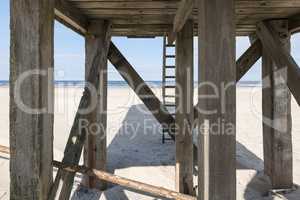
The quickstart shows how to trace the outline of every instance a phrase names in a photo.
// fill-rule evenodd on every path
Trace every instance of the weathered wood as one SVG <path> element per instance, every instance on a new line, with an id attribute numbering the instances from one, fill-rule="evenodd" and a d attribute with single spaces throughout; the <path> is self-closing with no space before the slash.
<path id="1" fill-rule="evenodd" d="M 198 0 L 199 40 L 199 83 L 204 85 L 200 85 L 198 93 L 199 97 L 198 113 L 199 119 L 199 133 L 198 140 L 199 144 L 198 153 L 199 157 L 198 162 L 198 180 L 199 194 L 198 199 L 221 200 L 227 199 L 236 200 L 236 153 L 235 149 L 236 143 L 235 137 L 236 127 L 236 75 L 235 52 L 235 45 L 234 0 Z M 213 98 L 206 97 L 214 94 Z"/>
<path id="2" fill-rule="evenodd" d="M 236 64 L 236 82 L 240 81 L 241 79 L 250 69 L 260 58 L 262 54 L 262 45 L 260 41 L 261 40 L 256 40 L 245 52 L 237 61 Z M 197 104 L 194 108 L 194 118 L 197 119 L 198 117 Z"/>
<path id="3" fill-rule="evenodd" d="M 161 102 L 138 74 L 126 59 L 118 49 L 113 43 L 111 43 L 108 55 L 108 59 L 109 59 L 111 63 L 116 69 L 128 84 L 135 92 L 137 95 L 143 102 L 156 119 L 164 128 L 168 128 L 171 137 L 174 138 L 173 132 L 175 121 L 171 114 L 166 110 Z"/>
<path id="4" fill-rule="evenodd" d="M 53 130 L 54 89 L 53 80 L 53 60 L 54 6 L 53 0 L 29 0 L 27 1 L 19 0 L 10 1 L 11 15 L 11 35 L 10 58 L 10 150 L 12 153 L 10 159 L 10 199 L 22 199 L 31 200 L 46 199 L 52 182 Z"/>
<path id="5" fill-rule="evenodd" d="M 175 142 L 176 148 L 176 158 L 175 177 L 176 191 L 182 193 L 192 195 L 194 194 L 193 187 L 193 145 L 192 132 L 193 128 L 191 126 L 194 120 L 193 117 L 193 93 L 193 88 L 194 84 L 193 79 L 193 23 L 191 20 L 188 20 L 183 27 L 177 34 L 176 51 L 176 114 L 175 118 L 176 126 Z"/>
<path id="6" fill-rule="evenodd" d="M 98 63 L 100 80 L 99 83 L 99 87 L 97 91 L 97 101 L 95 103 L 94 109 L 87 115 L 88 119 L 89 127 L 85 145 L 84 158 L 84 162 L 85 166 L 99 170 L 106 170 L 106 138 L 107 116 L 107 59 L 100 61 L 104 63 Z M 107 32 L 107 23 L 102 20 L 97 20 L 99 21 L 94 21 L 89 25 L 88 32 L 92 34 L 92 36 L 86 36 L 86 79 L 88 78 L 88 74 L 93 64 L 93 61 L 98 52 L 102 52 L 107 55 L 108 53 L 107 43 L 110 43 L 110 33 Z M 93 177 L 88 177 L 88 175 L 85 179 L 85 186 L 92 188 L 96 188 L 102 190 L 106 190 L 106 184 L 97 180 Z"/>
<path id="7" fill-rule="evenodd" d="M 173 26 L 173 31 L 174 33 L 178 33 L 183 27 L 187 20 L 190 16 L 193 10 L 195 0 L 181 0 L 181 2 L 180 3 L 174 19 Z"/>
<path id="8" fill-rule="evenodd" d="M 73 7 L 70 3 L 65 0 L 55 0 L 55 19 L 57 20 L 66 26 L 70 28 L 76 32 L 82 35 L 84 35 L 87 33 L 88 21 L 86 17 L 80 12 L 81 11 L 75 8 L 77 7 Z"/>
<path id="9" fill-rule="evenodd" d="M 279 35 L 274 30 L 271 26 L 271 25 L 266 22 L 262 22 L 258 24 L 257 33 L 257 34 L 261 41 L 264 47 L 267 51 L 265 52 L 272 58 L 276 64 L 278 68 L 286 69 L 287 71 L 287 84 L 294 97 L 298 104 L 299 106 L 300 104 L 300 87 L 298 87 L 299 83 L 300 75 L 300 69 L 299 67 L 293 58 L 288 51 L 281 46 L 280 39 Z"/>
<path id="10" fill-rule="evenodd" d="M 287 85 L 287 71 L 286 66 L 277 66 L 267 52 L 270 49 L 264 48 L 263 50 L 262 65 L 263 86 L 262 93 L 263 126 L 264 163 L 265 172 L 271 179 L 273 189 L 288 189 L 293 187 L 293 168 L 292 145 L 291 124 L 292 126 L 291 107 L 291 95 Z M 289 52 L 290 50 L 290 33 L 289 35 L 287 20 L 275 20 L 270 22 L 274 31 L 280 38 L 280 46 Z"/>
<path id="11" fill-rule="evenodd" d="M 103 51 L 103 49 L 108 49 L 110 44 L 110 32 L 111 28 L 110 23 L 106 21 L 103 25 L 103 30 L 101 38 L 105 39 L 106 42 L 101 50 L 100 49 L 95 53 L 87 80 L 87 83 L 84 89 L 84 92 L 79 104 L 78 110 L 75 117 L 64 153 L 63 162 L 65 164 L 78 164 L 79 162 L 83 147 L 87 132 L 86 131 L 85 122 L 89 119 L 87 110 L 91 108 L 93 102 L 97 102 L 97 93 L 95 93 L 87 86 L 89 85 L 94 87 L 96 91 L 99 91 L 100 83 L 100 66 L 107 61 L 107 51 Z M 73 184 L 74 178 L 75 173 L 67 173 L 62 170 L 58 170 L 57 174 L 48 199 L 51 200 L 55 199 L 58 195 L 60 200 L 65 200 L 69 199 L 69 198 Z M 58 188 L 60 184 L 63 187 Z"/>
<path id="12" fill-rule="evenodd" d="M 8 154 L 9 156 L 10 152 L 10 151 L 8 147 L 0 145 L 0 153 Z"/>
<path id="13" fill-rule="evenodd" d="M 95 177 L 98 179 L 102 180 L 128 188 L 134 190 L 138 192 L 146 193 L 160 197 L 179 200 L 196 200 L 196 198 L 188 195 L 183 194 L 170 190 L 160 187 L 154 186 L 125 178 L 114 175 L 100 170 L 92 169 L 87 168 L 83 166 L 72 165 L 68 165 L 55 161 L 54 160 L 53 165 L 58 168 L 73 173 L 79 172 L 80 173 Z"/>

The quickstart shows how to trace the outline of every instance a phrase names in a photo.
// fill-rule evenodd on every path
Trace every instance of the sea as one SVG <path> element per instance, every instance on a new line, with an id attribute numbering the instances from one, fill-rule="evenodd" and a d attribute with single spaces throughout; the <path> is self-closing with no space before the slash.
<path id="1" fill-rule="evenodd" d="M 60 87 L 83 87 L 84 85 L 84 81 L 78 80 L 58 80 L 60 81 L 55 81 L 55 86 Z M 239 87 L 261 87 L 261 82 L 259 81 L 241 81 L 236 85 Z M 123 87 L 129 87 L 128 84 L 124 81 L 108 81 L 108 87 L 118 88 Z M 146 84 L 153 88 L 161 87 L 162 85 L 162 81 L 146 81 Z M 9 81 L 7 80 L 0 80 L 0 86 L 7 86 L 9 85 Z M 167 82 L 167 85 L 175 85 L 175 83 L 174 81 L 171 81 Z M 195 82 L 194 84 L 196 88 L 197 86 L 198 82 Z"/>

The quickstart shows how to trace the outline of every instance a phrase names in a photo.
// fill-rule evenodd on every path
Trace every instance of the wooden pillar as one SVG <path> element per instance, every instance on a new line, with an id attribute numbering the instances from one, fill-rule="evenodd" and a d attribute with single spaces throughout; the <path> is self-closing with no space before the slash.
<path id="1" fill-rule="evenodd" d="M 53 114 L 54 100 L 53 96 L 54 92 L 53 79 L 53 44 L 54 10 L 54 1 L 50 0 L 15 0 L 10 1 L 11 11 L 11 33 L 10 76 L 10 150 L 11 154 L 10 159 L 10 199 L 19 200 L 31 200 L 46 199 L 52 183 L 53 171 L 52 167 L 53 153 Z"/>
<path id="2" fill-rule="evenodd" d="M 193 22 L 190 20 L 188 20 L 182 29 L 177 35 L 176 50 L 176 114 L 175 118 L 176 122 L 176 133 L 175 137 L 176 145 L 176 174 L 175 178 L 176 186 L 176 191 L 179 192 L 192 195 L 193 193 L 193 150 L 192 129 L 191 124 L 193 124 L 193 55 Z"/>
<path id="3" fill-rule="evenodd" d="M 293 187 L 293 168 L 292 145 L 292 140 L 291 129 L 292 125 L 291 112 L 291 94 L 287 86 L 287 70 L 286 66 L 282 66 L 278 67 L 268 53 L 268 48 L 263 48 L 262 66 L 263 85 L 262 96 L 263 124 L 264 163 L 265 173 L 270 177 L 273 189 L 285 189 Z M 280 45 L 286 50 L 290 51 L 290 35 L 288 29 L 288 24 L 287 20 L 278 20 L 270 22 L 275 33 L 280 37 Z"/>
<path id="4" fill-rule="evenodd" d="M 236 125 L 236 85 L 235 42 L 235 15 L 234 0 L 199 0 L 198 4 L 199 40 L 199 80 L 200 82 L 198 94 L 199 131 L 199 157 L 198 161 L 199 171 L 199 195 L 198 200 L 236 200 L 236 143 L 235 139 Z"/>
<path id="5" fill-rule="evenodd" d="M 96 104 L 90 112 L 87 117 L 89 123 L 87 135 L 84 152 L 84 158 L 85 166 L 99 170 L 106 171 L 106 152 L 107 154 L 106 145 L 107 110 L 107 59 L 101 59 L 97 65 L 99 66 L 99 87 L 97 91 L 97 98 L 94 104 Z M 111 34 L 109 30 L 109 23 L 106 21 L 100 20 L 102 21 L 96 21 L 91 23 L 88 31 L 92 35 L 86 36 L 86 81 L 88 78 L 89 72 L 93 65 L 94 60 L 98 53 L 96 52 L 102 52 L 107 55 L 108 53 L 108 44 L 110 44 Z M 106 183 L 93 177 L 86 176 L 84 182 L 85 186 L 102 190 L 106 189 Z"/>

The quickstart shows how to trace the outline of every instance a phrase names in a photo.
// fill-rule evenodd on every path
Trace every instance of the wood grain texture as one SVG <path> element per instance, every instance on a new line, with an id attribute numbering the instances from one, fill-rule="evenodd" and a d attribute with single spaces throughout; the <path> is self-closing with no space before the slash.
<path id="1" fill-rule="evenodd" d="M 78 164 L 80 159 L 87 132 L 86 128 L 82 124 L 84 121 L 89 119 L 89 112 L 86 113 L 87 109 L 89 109 L 93 102 L 97 102 L 97 93 L 92 92 L 88 86 L 86 85 L 78 107 L 68 140 L 65 150 L 63 159 L 61 163 L 68 164 Z M 58 170 L 54 183 L 52 186 L 50 194 L 48 199 L 52 200 L 57 198 L 61 200 L 65 200 L 69 199 L 71 191 L 73 185 L 74 177 L 75 173 L 68 173 L 62 170 Z M 98 92 L 100 85 L 100 68 L 101 64 L 106 63 L 107 57 L 107 50 L 105 51 L 99 49 L 94 56 L 87 80 L 88 84 L 93 86 Z M 102 33 L 106 43 L 102 45 L 104 49 L 108 49 L 110 44 L 110 33 L 111 27 L 110 23 L 106 21 L 103 25 Z"/>
<path id="2" fill-rule="evenodd" d="M 198 87 L 198 99 L 199 133 L 198 140 L 199 144 L 198 153 L 198 180 L 199 194 L 198 199 L 221 200 L 227 199 L 236 200 L 236 153 L 235 149 L 236 143 L 236 75 L 235 52 L 235 45 L 234 0 L 198 0 L 199 15 L 198 19 L 199 27 L 199 84 L 206 84 Z M 207 95 L 216 95 L 214 98 L 208 98 Z"/>
<path id="3" fill-rule="evenodd" d="M 169 129 L 170 136 L 174 139 L 174 129 L 175 121 L 171 114 L 168 112 L 164 106 L 144 81 L 138 74 L 118 49 L 113 43 L 111 43 L 108 55 L 108 58 L 112 64 L 124 79 L 142 101 L 149 110 L 160 124 L 167 129 Z"/>
<path id="4" fill-rule="evenodd" d="M 187 20 L 190 16 L 193 10 L 195 0 L 181 0 L 181 2 L 180 3 L 174 19 L 173 26 L 173 32 L 178 33 L 183 27 Z"/>
<path id="5" fill-rule="evenodd" d="M 280 39 L 279 35 L 274 30 L 271 26 L 271 25 L 266 22 L 262 22 L 258 24 L 257 30 L 257 34 L 261 41 L 265 49 L 267 49 L 266 53 L 271 57 L 279 68 L 287 69 L 287 84 L 290 90 L 298 104 L 299 106 L 300 104 L 300 87 L 298 87 L 299 83 L 300 75 L 300 69 L 299 67 L 293 58 L 288 51 L 281 46 Z"/>
<path id="6" fill-rule="evenodd" d="M 194 75 L 193 70 L 194 64 L 193 55 L 194 50 L 193 39 L 193 22 L 190 20 L 188 20 L 183 27 L 177 34 L 176 51 L 176 117 L 175 115 L 176 127 L 175 141 L 176 149 L 176 169 L 175 177 L 176 191 L 182 193 L 192 195 L 194 194 L 193 187 L 193 152 L 192 125 L 194 120 L 193 117 L 193 89 L 194 85 L 193 76 Z"/>
<path id="7" fill-rule="evenodd" d="M 106 170 L 106 139 L 107 117 L 107 59 L 102 62 L 98 63 L 99 71 L 99 87 L 97 91 L 96 90 L 97 96 L 94 109 L 90 112 L 88 118 L 89 126 L 84 152 L 84 162 L 85 166 L 99 170 Z M 110 42 L 110 33 L 106 33 L 107 25 L 105 21 L 99 20 L 93 22 L 89 25 L 88 32 L 93 34 L 86 37 L 85 43 L 86 49 L 86 79 L 88 78 L 88 74 L 93 64 L 93 60 L 99 51 L 103 52 L 104 54 L 108 54 L 107 42 Z M 106 184 L 92 177 L 87 176 L 85 182 L 85 186 L 92 188 L 96 188 L 100 190 L 106 190 Z M 94 125 L 98 125 L 96 129 Z"/>
<path id="8" fill-rule="evenodd" d="M 10 161 L 10 199 L 15 200 L 37 200 L 46 199 L 52 182 L 53 136 L 53 119 L 54 97 L 53 72 L 53 61 L 54 5 L 52 0 L 15 0 L 10 2 L 11 14 L 10 24 L 11 29 L 10 64 L 10 150 L 11 154 Z"/>
<path id="9" fill-rule="evenodd" d="M 262 66 L 263 86 L 262 95 L 263 127 L 264 162 L 265 172 L 271 179 L 273 189 L 289 189 L 293 187 L 293 173 L 292 138 L 291 132 L 292 128 L 291 103 L 291 95 L 287 85 L 287 71 L 286 66 L 278 66 L 268 54 L 269 49 L 265 48 L 263 49 Z M 270 22 L 275 34 L 275 33 L 280 36 L 280 41 L 279 45 L 287 51 L 290 52 L 290 37 L 288 29 L 288 24 L 287 20 L 276 20 Z"/>

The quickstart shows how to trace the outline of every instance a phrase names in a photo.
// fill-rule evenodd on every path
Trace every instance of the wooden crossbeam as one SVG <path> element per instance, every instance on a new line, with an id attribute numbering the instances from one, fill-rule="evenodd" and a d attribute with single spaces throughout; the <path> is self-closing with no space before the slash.
<path id="1" fill-rule="evenodd" d="M 299 85 L 300 75 L 300 69 L 299 67 L 293 58 L 287 50 L 280 46 L 280 39 L 279 37 L 268 23 L 269 22 L 260 22 L 257 27 L 257 34 L 262 43 L 264 48 L 268 51 L 265 52 L 273 59 L 277 66 L 284 69 L 286 66 L 287 70 L 287 84 L 291 92 L 295 98 L 299 106 L 300 104 L 300 89 Z"/>
<path id="2" fill-rule="evenodd" d="M 87 34 L 88 20 L 79 10 L 71 5 L 70 4 L 70 3 L 65 0 L 55 0 L 55 19 L 69 28 L 83 36 Z"/>
<path id="3" fill-rule="evenodd" d="M 260 41 L 261 40 L 256 40 L 245 52 L 237 61 L 236 64 L 236 80 L 237 82 L 241 80 L 241 79 L 250 69 L 261 57 L 262 55 L 262 45 Z M 198 117 L 197 106 L 195 106 L 194 109 L 194 118 L 197 119 Z"/>
<path id="4" fill-rule="evenodd" d="M 77 172 L 98 178 L 98 179 L 122 186 L 126 188 L 131 189 L 140 193 L 142 192 L 157 196 L 157 197 L 161 197 L 170 199 L 183 200 L 196 200 L 196 197 L 194 197 L 176 192 L 171 190 L 166 189 L 162 187 L 153 186 L 151 185 L 121 177 L 102 171 L 93 169 L 90 169 L 83 166 L 73 165 L 67 165 L 60 162 L 54 161 L 53 160 L 53 165 L 58 168 L 67 171 L 71 173 L 75 173 Z"/>
<path id="5" fill-rule="evenodd" d="M 164 127 L 169 129 L 170 136 L 174 139 L 173 130 L 175 123 L 173 116 L 165 109 L 163 105 L 160 101 L 155 95 L 145 82 L 138 74 L 127 60 L 113 43 L 111 43 L 108 55 L 108 58 L 112 64 L 128 84 L 135 92 L 140 99 L 142 100 L 145 105 L 154 116 L 160 124 Z"/>

